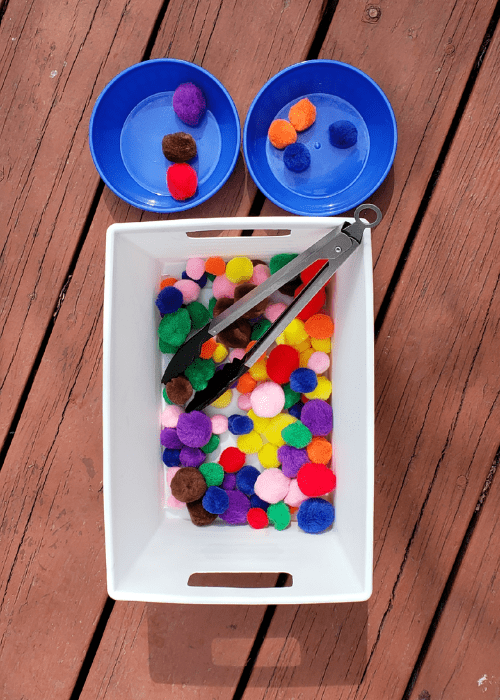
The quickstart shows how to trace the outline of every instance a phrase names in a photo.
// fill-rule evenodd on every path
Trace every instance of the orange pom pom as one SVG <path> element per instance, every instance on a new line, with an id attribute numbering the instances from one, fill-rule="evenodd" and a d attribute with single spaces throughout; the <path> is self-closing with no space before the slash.
<path id="1" fill-rule="evenodd" d="M 238 382 L 236 387 L 239 392 L 243 394 L 250 393 L 256 387 L 257 383 L 255 379 L 254 379 L 248 372 L 241 376 Z"/>
<path id="2" fill-rule="evenodd" d="M 207 273 L 219 276 L 224 274 L 226 266 L 225 261 L 221 257 L 217 256 L 212 256 L 207 259 L 205 263 L 205 270 Z"/>
<path id="3" fill-rule="evenodd" d="M 161 290 L 168 286 L 172 286 L 178 281 L 176 278 L 172 277 L 166 277 L 161 281 L 160 286 L 160 290 Z"/>
<path id="4" fill-rule="evenodd" d="M 325 437 L 313 437 L 312 441 L 307 446 L 307 453 L 311 462 L 325 464 L 326 466 L 332 457 L 332 445 Z"/>
<path id="5" fill-rule="evenodd" d="M 326 339 L 332 337 L 334 330 L 334 325 L 332 320 L 327 314 L 316 314 L 309 317 L 305 322 L 305 329 L 311 338 L 320 339 Z"/>
<path id="6" fill-rule="evenodd" d="M 297 141 L 297 134 L 295 128 L 287 121 L 283 119 L 273 120 L 268 131 L 268 136 L 271 143 L 276 149 L 283 149 L 287 146 Z"/>
<path id="7" fill-rule="evenodd" d="M 210 359 L 213 355 L 217 347 L 217 342 L 214 337 L 210 339 L 203 343 L 201 347 L 200 358 L 205 359 Z"/>
<path id="8" fill-rule="evenodd" d="M 316 118 L 316 108 L 308 98 L 304 98 L 290 108 L 288 117 L 291 124 L 292 124 L 296 131 L 302 131 L 310 127 L 314 122 Z"/>

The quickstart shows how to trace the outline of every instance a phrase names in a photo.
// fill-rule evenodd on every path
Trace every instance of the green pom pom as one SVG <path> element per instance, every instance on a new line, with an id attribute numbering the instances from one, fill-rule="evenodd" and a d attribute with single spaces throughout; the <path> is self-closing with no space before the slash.
<path id="1" fill-rule="evenodd" d="M 271 274 L 273 274 L 279 270 L 291 261 L 297 257 L 297 254 L 288 254 L 284 253 L 282 254 L 278 254 L 273 256 L 269 262 L 269 266 Z"/>
<path id="2" fill-rule="evenodd" d="M 163 397 L 166 403 L 173 405 L 173 403 L 169 398 L 166 391 L 166 387 L 164 387 L 163 390 Z"/>
<path id="3" fill-rule="evenodd" d="M 188 312 L 186 308 L 179 308 L 175 313 L 165 315 L 160 322 L 158 329 L 158 337 L 165 342 L 178 347 L 184 343 L 191 329 L 191 320 Z"/>
<path id="4" fill-rule="evenodd" d="M 215 362 L 211 359 L 206 359 L 198 358 L 191 363 L 191 365 L 183 372 L 190 382 L 195 391 L 199 391 L 207 387 L 208 382 L 213 376 L 215 372 Z"/>
<path id="5" fill-rule="evenodd" d="M 217 463 L 210 462 L 208 463 L 204 463 L 199 467 L 199 471 L 201 472 L 205 479 L 207 486 L 218 486 L 222 484 L 224 477 L 224 471 L 222 466 Z"/>
<path id="6" fill-rule="evenodd" d="M 291 518 L 289 507 L 282 501 L 275 504 L 271 504 L 267 509 L 267 513 L 270 523 L 272 523 L 277 530 L 283 530 L 290 524 Z"/>
<path id="7" fill-rule="evenodd" d="M 207 444 L 200 449 L 207 454 L 208 454 L 214 451 L 219 446 L 220 440 L 219 436 L 215 434 L 213 434 Z"/>
<path id="8" fill-rule="evenodd" d="M 208 309 L 202 304 L 200 302 L 194 301 L 187 305 L 186 308 L 189 314 L 193 328 L 200 329 L 210 321 L 211 315 Z"/>
<path id="9" fill-rule="evenodd" d="M 288 409 L 300 400 L 301 394 L 291 389 L 289 383 L 282 386 L 285 396 L 285 400 L 284 409 Z"/>
<path id="10" fill-rule="evenodd" d="M 271 322 L 267 319 L 262 319 L 255 324 L 252 329 L 251 340 L 256 340 L 260 339 L 267 329 L 271 326 Z"/>
<path id="11" fill-rule="evenodd" d="M 205 273 L 208 279 L 208 281 L 209 279 L 212 283 L 216 276 L 216 275 L 206 272 L 208 273 Z"/>
<path id="12" fill-rule="evenodd" d="M 213 313 L 215 305 L 217 301 L 217 300 L 215 297 L 211 297 L 208 303 L 208 310 L 210 314 L 211 317 L 213 317 Z"/>
<path id="13" fill-rule="evenodd" d="M 159 338 L 159 348 L 162 353 L 175 354 L 177 351 L 178 349 L 179 348 L 166 342 Z"/>
<path id="14" fill-rule="evenodd" d="M 294 423 L 287 426 L 281 431 L 281 435 L 287 444 L 298 449 L 304 449 L 312 440 L 312 435 L 310 430 L 299 420 Z"/>

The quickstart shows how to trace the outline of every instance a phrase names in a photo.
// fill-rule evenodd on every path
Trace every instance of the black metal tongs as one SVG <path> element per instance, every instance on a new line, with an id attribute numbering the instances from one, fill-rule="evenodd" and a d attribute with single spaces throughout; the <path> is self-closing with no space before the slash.
<path id="1" fill-rule="evenodd" d="M 218 398 L 255 363 L 289 324 L 331 278 L 339 268 L 361 244 L 364 229 L 376 226 L 382 220 L 382 214 L 379 208 L 372 204 L 362 204 L 354 212 L 354 224 L 347 221 L 333 229 L 302 253 L 199 330 L 192 332 L 170 361 L 163 375 L 162 383 L 167 384 L 170 380 L 183 373 L 192 362 L 199 356 L 202 344 L 225 329 L 260 302 L 274 293 L 317 260 L 325 260 L 324 264 L 286 309 L 261 337 L 246 353 L 242 359 L 233 359 L 218 370 L 203 390 L 196 392 L 185 407 L 185 411 L 202 410 Z M 366 210 L 370 210 L 376 213 L 376 220 L 371 224 L 361 220 L 360 213 Z"/>

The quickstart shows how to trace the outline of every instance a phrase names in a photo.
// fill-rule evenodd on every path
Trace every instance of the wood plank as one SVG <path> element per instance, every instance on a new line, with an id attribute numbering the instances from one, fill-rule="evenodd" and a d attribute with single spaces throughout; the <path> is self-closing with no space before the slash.
<path id="1" fill-rule="evenodd" d="M 359 606 L 320 606 L 316 609 L 278 607 L 269 630 L 270 638 L 295 640 L 303 661 L 302 667 L 255 670 L 243 697 L 247 700 L 291 697 L 300 694 L 300 698 L 373 698 L 402 697 L 497 450 L 500 415 L 500 379 L 494 349 L 500 341 L 500 310 L 497 302 L 500 267 L 499 206 L 496 194 L 500 182 L 495 156 L 500 146 L 500 135 L 496 127 L 500 57 L 500 33 L 497 29 L 466 111 L 377 340 L 376 349 L 376 463 L 374 591 L 365 616 Z M 481 616 L 476 638 L 489 640 L 488 620 Z"/>
<path id="2" fill-rule="evenodd" d="M 395 3 L 355 4 L 346 0 L 339 1 L 319 57 L 343 61 L 363 70 L 380 85 L 394 108 L 398 129 L 398 148 L 394 164 L 386 180 L 369 200 L 381 207 L 384 217 L 373 238 L 375 276 L 374 283 L 374 304 L 377 313 L 393 274 L 454 116 L 469 74 L 473 66 L 495 6 L 495 2 L 470 2 L 464 0 L 422 4 L 408 1 Z M 278 215 L 284 212 L 267 200 L 262 214 Z M 381 11 L 378 21 L 368 21 L 367 10 L 374 7 Z"/>
<path id="3" fill-rule="evenodd" d="M 124 7 L 122 2 L 83 3 L 71 0 L 62 8 L 56 3 L 35 2 L 28 3 L 12 0 L 0 28 L 0 83 L 3 97 L 0 118 L 0 216 L 4 224 L 0 271 L 2 343 L 0 353 L 0 444 L 4 440 L 65 280 L 99 181 L 88 147 L 88 121 L 95 100 L 107 82 L 119 71 L 142 58 L 155 17 L 162 5 L 161 0 L 132 0 Z"/>
<path id="4" fill-rule="evenodd" d="M 497 474 L 493 481 L 490 492 L 486 499 L 445 607 L 411 695 L 411 700 L 420 700 L 426 689 L 432 700 L 443 700 L 463 698 L 470 700 L 496 697 L 500 697 L 500 592 L 498 584 L 500 565 L 500 480 Z"/>

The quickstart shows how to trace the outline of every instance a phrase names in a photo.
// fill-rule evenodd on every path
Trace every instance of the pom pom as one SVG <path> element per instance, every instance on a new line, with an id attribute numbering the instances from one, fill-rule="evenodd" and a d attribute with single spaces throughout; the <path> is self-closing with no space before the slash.
<path id="1" fill-rule="evenodd" d="M 307 98 L 303 98 L 296 103 L 290 108 L 288 116 L 289 121 L 297 131 L 302 131 L 310 127 L 314 122 L 316 118 L 316 106 Z"/>
<path id="2" fill-rule="evenodd" d="M 254 266 L 254 269 L 251 281 L 253 284 L 258 285 L 262 283 L 267 280 L 270 276 L 270 271 L 268 266 L 264 264 L 260 263 Z"/>
<path id="3" fill-rule="evenodd" d="M 196 142 L 192 135 L 182 132 L 177 132 L 171 134 L 165 135 L 162 140 L 162 147 L 163 155 L 170 161 L 174 163 L 181 163 L 186 162 L 196 157 L 197 153 L 197 149 Z"/>
<path id="4" fill-rule="evenodd" d="M 246 348 L 250 340 L 252 328 L 248 320 L 240 317 L 239 319 L 220 332 L 217 337 L 218 341 L 231 348 Z"/>
<path id="5" fill-rule="evenodd" d="M 185 270 L 182 274 L 182 279 L 188 279 L 197 283 L 201 289 L 205 287 L 207 283 L 208 279 L 206 273 L 202 273 L 204 274 L 200 277 L 201 278 L 195 279 L 188 275 L 186 271 Z"/>
<path id="6" fill-rule="evenodd" d="M 248 412 L 248 417 L 252 419 L 254 425 L 254 429 L 260 434 L 264 431 L 269 424 L 270 424 L 271 420 L 270 418 L 262 417 L 257 416 L 251 408 Z"/>
<path id="7" fill-rule="evenodd" d="M 284 151 L 283 161 L 286 168 L 292 172 L 299 173 L 303 172 L 309 168 L 311 161 L 311 156 L 307 147 L 302 143 L 293 143 L 287 146 Z"/>
<path id="8" fill-rule="evenodd" d="M 172 479 L 175 474 L 181 467 L 171 467 L 167 470 L 166 479 L 167 485 L 170 486 Z"/>
<path id="9" fill-rule="evenodd" d="M 329 338 L 333 335 L 334 329 L 334 325 L 332 320 L 327 314 L 315 314 L 307 319 L 305 323 L 305 329 L 311 338 L 315 338 L 321 340 Z"/>
<path id="10" fill-rule="evenodd" d="M 191 166 L 186 163 L 176 163 L 167 169 L 166 181 L 169 192 L 174 199 L 178 201 L 183 201 L 192 197 L 195 193 L 197 188 L 198 180 L 196 172 Z"/>
<path id="11" fill-rule="evenodd" d="M 221 275 L 216 277 L 213 282 L 212 287 L 212 292 L 215 298 L 218 299 L 225 297 L 230 299 L 234 299 L 234 294 L 236 287 L 236 283 L 230 281 L 225 275 Z"/>
<path id="12" fill-rule="evenodd" d="M 163 278 L 160 284 L 160 290 L 161 290 L 167 286 L 173 286 L 177 280 L 177 278 L 169 276 Z"/>
<path id="13" fill-rule="evenodd" d="M 218 256 L 213 256 L 208 258 L 205 262 L 205 270 L 207 273 L 219 276 L 224 274 L 226 265 L 224 260 Z"/>
<path id="14" fill-rule="evenodd" d="M 164 464 L 168 467 L 176 467 L 180 465 L 180 449 L 172 449 L 166 448 L 163 452 L 162 458 Z"/>
<path id="15" fill-rule="evenodd" d="M 332 392 L 332 383 L 327 377 L 323 376 L 319 376 L 317 379 L 317 384 L 316 388 L 312 391 L 305 394 L 308 399 L 316 399 L 327 400 L 330 396 Z"/>
<path id="16" fill-rule="evenodd" d="M 288 410 L 289 409 L 300 400 L 300 394 L 292 389 L 289 383 L 283 385 L 283 389 L 285 394 L 285 401 L 284 408 Z"/>
<path id="17" fill-rule="evenodd" d="M 306 368 L 310 358 L 314 351 L 312 348 L 309 348 L 300 353 L 299 358 L 299 364 L 301 368 Z"/>
<path id="18" fill-rule="evenodd" d="M 347 120 L 340 120 L 333 123 L 329 126 L 329 135 L 330 143 L 335 147 L 342 149 L 350 148 L 356 144 L 358 136 L 357 128 L 355 127 L 353 123 Z"/>
<path id="19" fill-rule="evenodd" d="M 270 328 L 271 322 L 266 319 L 262 319 L 256 323 L 252 326 L 251 340 L 256 340 L 260 339 L 265 332 Z"/>
<path id="20" fill-rule="evenodd" d="M 212 358 L 216 364 L 220 364 L 225 360 L 228 355 L 228 351 L 226 347 L 221 343 L 217 343 L 216 348 L 212 357 Z"/>
<path id="21" fill-rule="evenodd" d="M 258 452 L 261 448 L 263 444 L 263 441 L 261 437 L 256 431 L 252 430 L 248 435 L 242 435 L 238 436 L 237 440 L 237 444 L 239 449 L 246 454 L 254 454 Z"/>
<path id="22" fill-rule="evenodd" d="M 258 457 L 261 464 L 265 469 L 271 468 L 275 468 L 279 466 L 280 462 L 277 454 L 278 450 L 277 446 L 270 443 L 265 443 L 261 448 L 258 453 Z"/>
<path id="23" fill-rule="evenodd" d="M 182 502 L 187 503 L 201 499 L 207 488 L 205 480 L 203 476 L 198 469 L 190 467 L 183 467 L 177 471 L 172 480 L 170 486 L 172 494 L 176 499 Z"/>
<path id="24" fill-rule="evenodd" d="M 195 329 L 200 329 L 209 322 L 211 316 L 209 311 L 204 305 L 197 301 L 193 301 L 186 306 L 188 312 L 191 320 L 192 326 Z"/>
<path id="25" fill-rule="evenodd" d="M 212 433 L 212 424 L 210 418 L 201 411 L 193 411 L 189 413 L 183 413 L 179 418 L 177 426 L 177 435 L 184 445 L 192 447 L 203 447 L 209 440 Z"/>
<path id="26" fill-rule="evenodd" d="M 266 369 L 270 379 L 278 384 L 283 384 L 289 382 L 291 373 L 299 367 L 299 354 L 296 349 L 289 345 L 284 344 L 275 347 L 269 355 L 267 362 Z"/>
<path id="27" fill-rule="evenodd" d="M 251 497 L 250 495 L 250 501 L 251 507 L 261 508 L 262 510 L 266 511 L 270 504 L 267 502 L 261 499 L 255 494 L 254 493 Z"/>
<path id="28" fill-rule="evenodd" d="M 330 364 L 330 359 L 328 355 L 324 352 L 319 351 L 315 351 L 310 357 L 307 363 L 307 367 L 317 374 L 321 374 L 329 368 Z"/>
<path id="29" fill-rule="evenodd" d="M 174 284 L 174 288 L 178 289 L 182 293 L 183 299 L 183 303 L 186 305 L 190 304 L 196 301 L 199 295 L 201 290 L 199 285 L 195 281 L 187 279 L 182 279 Z"/>
<path id="30" fill-rule="evenodd" d="M 171 495 L 167 498 L 166 502 L 166 506 L 169 508 L 177 509 L 186 508 L 186 504 L 179 501 L 174 497 Z"/>
<path id="31" fill-rule="evenodd" d="M 214 318 L 216 318 L 234 304 L 234 300 L 227 297 L 221 297 L 216 300 L 213 310 L 212 314 Z"/>
<path id="32" fill-rule="evenodd" d="M 251 409 L 251 404 L 250 395 L 249 393 L 247 394 L 241 394 L 238 398 L 238 408 L 241 410 L 247 411 Z"/>
<path id="33" fill-rule="evenodd" d="M 324 305 L 326 301 L 326 294 L 323 287 L 304 308 L 297 314 L 297 318 L 301 319 L 302 321 L 306 321 L 309 317 L 318 312 Z M 305 285 L 306 284 L 301 284 L 296 290 L 294 294 L 295 297 L 301 292 Z"/>
<path id="34" fill-rule="evenodd" d="M 180 452 L 180 461 L 183 466 L 188 467 L 199 467 L 204 461 L 206 457 L 205 453 L 201 449 L 194 447 L 183 446 Z"/>
<path id="35" fill-rule="evenodd" d="M 290 479 L 285 476 L 279 468 L 272 468 L 266 470 L 259 475 L 254 485 L 254 490 L 256 495 L 263 500 L 269 503 L 276 503 L 284 499 L 288 492 L 290 485 Z"/>
<path id="36" fill-rule="evenodd" d="M 294 507 L 298 507 L 303 501 L 307 499 L 307 496 L 301 492 L 296 479 L 292 479 L 290 486 L 289 492 L 285 498 L 285 503 L 290 506 Z"/>
<path id="37" fill-rule="evenodd" d="M 203 277 L 205 270 L 205 263 L 203 259 L 195 257 L 192 257 L 187 260 L 186 265 L 186 273 L 189 277 L 191 279 L 196 281 Z"/>
<path id="38" fill-rule="evenodd" d="M 333 471 L 323 464 L 308 462 L 301 467 L 297 475 L 297 480 L 300 490 L 307 496 L 312 497 L 316 497 L 328 494 L 336 488 L 336 477 Z"/>
<path id="39" fill-rule="evenodd" d="M 267 372 L 267 360 L 264 356 L 263 358 L 261 358 L 251 366 L 249 370 L 249 374 L 257 381 L 264 381 L 269 378 Z"/>
<path id="40" fill-rule="evenodd" d="M 195 391 L 199 391 L 207 387 L 208 382 L 213 376 L 215 372 L 215 364 L 212 359 L 205 359 L 197 358 L 186 368 L 185 373 L 186 376 L 191 383 L 192 387 Z"/>
<path id="41" fill-rule="evenodd" d="M 221 435 L 228 430 L 228 418 L 221 414 L 216 414 L 211 417 L 212 432 L 217 435 Z"/>
<path id="42" fill-rule="evenodd" d="M 280 270 L 297 257 L 297 253 L 283 253 L 274 255 L 270 260 L 269 265 L 271 275 Z"/>
<path id="43" fill-rule="evenodd" d="M 301 422 L 309 428 L 313 436 L 326 436 L 333 430 L 333 411 L 330 404 L 320 399 L 314 399 L 307 402 L 302 409 L 301 418 Z"/>
<path id="44" fill-rule="evenodd" d="M 178 347 L 184 343 L 191 329 L 191 322 L 188 311 L 184 308 L 180 308 L 173 313 L 165 315 L 161 320 L 158 327 L 158 335 L 161 340 L 174 346 Z"/>
<path id="45" fill-rule="evenodd" d="M 290 414 L 280 413 L 271 419 L 271 420 L 264 430 L 263 435 L 267 440 L 278 447 L 279 447 L 285 444 L 281 434 L 282 430 L 287 426 L 295 422 L 295 420 Z"/>
<path id="46" fill-rule="evenodd" d="M 233 257 L 229 262 L 226 263 L 226 268 L 225 275 L 229 281 L 238 284 L 250 280 L 253 274 L 253 264 L 249 258 L 245 257 Z"/>
<path id="47" fill-rule="evenodd" d="M 251 507 L 247 514 L 247 520 L 249 525 L 254 529 L 262 529 L 267 527 L 269 520 L 266 511 L 260 508 L 256 507 Z"/>
<path id="48" fill-rule="evenodd" d="M 308 455 L 305 449 L 298 449 L 289 445 L 283 445 L 278 450 L 278 458 L 281 462 L 283 474 L 290 478 L 295 478 L 297 475 L 301 467 L 308 462 Z"/>
<path id="49" fill-rule="evenodd" d="M 288 410 L 289 414 L 296 418 L 300 420 L 301 416 L 302 409 L 304 404 L 300 401 L 298 401 L 298 402 L 292 405 Z"/>
<path id="50" fill-rule="evenodd" d="M 299 394 L 311 392 L 317 387 L 318 380 L 314 371 L 306 368 L 298 368 L 290 375 L 290 386 L 292 390 L 299 393 Z"/>
<path id="51" fill-rule="evenodd" d="M 222 487 L 226 490 L 232 490 L 236 489 L 236 473 L 224 473 L 224 478 L 222 483 Z"/>
<path id="52" fill-rule="evenodd" d="M 215 338 L 213 337 L 203 343 L 200 350 L 200 358 L 205 359 L 211 359 L 216 349 L 217 345 Z"/>
<path id="53" fill-rule="evenodd" d="M 183 305 L 183 296 L 181 291 L 173 286 L 165 286 L 160 292 L 156 300 L 156 304 L 161 314 L 171 314 L 178 310 Z"/>
<path id="54" fill-rule="evenodd" d="M 273 417 L 279 414 L 284 407 L 285 399 L 284 391 L 280 385 L 272 381 L 268 381 L 258 385 L 252 392 L 250 398 L 252 409 L 257 416 L 262 417 Z"/>
<path id="55" fill-rule="evenodd" d="M 231 403 L 232 399 L 232 391 L 233 390 L 229 389 L 220 396 L 220 397 L 212 402 L 211 406 L 217 408 L 225 408 Z"/>
<path id="56" fill-rule="evenodd" d="M 190 82 L 179 85 L 174 92 L 172 100 L 172 106 L 175 113 L 182 122 L 191 126 L 197 126 L 206 111 L 206 103 L 204 95 L 201 89 L 197 86 Z"/>
<path id="57" fill-rule="evenodd" d="M 219 436 L 217 435 L 212 435 L 210 439 L 207 444 L 201 447 L 201 450 L 206 454 L 208 454 L 214 451 L 219 446 L 220 440 Z"/>
<path id="58" fill-rule="evenodd" d="M 193 389 L 189 380 L 181 374 L 180 376 L 176 377 L 169 381 L 165 387 L 165 391 L 170 401 L 175 405 L 182 406 L 190 399 L 193 393 Z"/>
<path id="59" fill-rule="evenodd" d="M 229 498 L 228 493 L 218 486 L 209 486 L 206 491 L 202 499 L 202 504 L 206 511 L 210 513 L 219 515 L 225 512 L 229 505 Z"/>
<path id="60" fill-rule="evenodd" d="M 161 445 L 170 449 L 180 449 L 183 445 L 177 434 L 177 431 L 173 428 L 163 428 L 160 434 L 160 439 Z"/>
<path id="61" fill-rule="evenodd" d="M 272 122 L 268 131 L 268 136 L 271 143 L 274 147 L 281 150 L 290 144 L 295 143 L 297 139 L 297 134 L 295 128 L 287 121 L 283 119 L 277 119 Z"/>
<path id="62" fill-rule="evenodd" d="M 175 428 L 177 424 L 179 416 L 182 412 L 182 410 L 179 406 L 175 405 L 168 405 L 163 411 L 161 415 L 161 422 L 162 426 L 170 428 Z"/>
<path id="63" fill-rule="evenodd" d="M 229 505 L 226 511 L 220 516 L 222 520 L 230 524 L 242 524 L 247 522 L 247 514 L 250 507 L 250 502 L 247 496 L 239 490 L 232 490 L 227 492 L 229 500 Z"/>
<path id="64" fill-rule="evenodd" d="M 309 336 L 306 331 L 304 322 L 297 318 L 296 318 L 285 328 L 284 332 L 287 343 L 291 345 L 298 346 L 305 341 L 309 342 Z"/>
<path id="65" fill-rule="evenodd" d="M 286 309 L 288 307 L 282 302 L 276 302 L 268 305 L 264 313 L 265 317 L 273 324 Z"/>
<path id="66" fill-rule="evenodd" d="M 203 476 L 206 482 L 207 486 L 219 486 L 223 484 L 224 476 L 224 471 L 221 465 L 217 463 L 212 462 L 208 462 L 200 465 L 199 470 Z"/>
<path id="67" fill-rule="evenodd" d="M 260 473 L 258 469 L 252 466 L 245 466 L 236 473 L 236 484 L 237 488 L 248 496 L 254 495 L 254 485 Z"/>
<path id="68" fill-rule="evenodd" d="M 235 472 L 242 468 L 245 462 L 246 455 L 240 449 L 231 446 L 224 449 L 219 458 L 219 462 L 225 471 L 230 473 Z"/>
<path id="69" fill-rule="evenodd" d="M 239 392 L 243 394 L 250 394 L 255 388 L 257 384 L 256 380 L 247 372 L 241 376 L 238 382 L 236 387 Z"/>
<path id="70" fill-rule="evenodd" d="M 205 509 L 202 504 L 202 498 L 193 502 L 187 503 L 187 507 L 191 520 L 193 524 L 200 527 L 211 524 L 216 520 L 217 516 L 216 514 L 209 513 Z"/>
<path id="71" fill-rule="evenodd" d="M 268 304 L 268 300 L 266 297 L 249 310 L 243 314 L 244 318 L 254 319 L 261 316 Z M 256 285 L 249 282 L 245 282 L 238 285 L 235 290 L 234 297 L 235 301 L 238 301 L 251 291 L 256 288 Z"/>
<path id="72" fill-rule="evenodd" d="M 236 414 L 232 414 L 234 415 L 229 416 L 228 423 L 228 428 L 230 432 L 234 435 L 242 435 L 250 433 L 253 429 L 253 421 L 248 416 Z"/>
<path id="73" fill-rule="evenodd" d="M 323 437 L 314 437 L 310 444 L 307 447 L 307 452 L 310 462 L 326 464 L 332 459 L 333 451 L 332 443 Z"/>
<path id="74" fill-rule="evenodd" d="M 283 530 L 290 524 L 291 518 L 290 510 L 286 503 L 281 500 L 279 503 L 271 504 L 268 508 L 266 513 L 269 519 L 269 522 L 278 530 Z"/>
<path id="75" fill-rule="evenodd" d="M 323 352 L 328 353 L 331 351 L 331 339 L 329 338 L 321 340 L 319 339 L 311 338 L 311 345 L 314 350 Z"/>
<path id="76" fill-rule="evenodd" d="M 298 526 L 304 531 L 311 534 L 316 534 L 324 531 L 330 527 L 333 523 L 335 518 L 335 510 L 331 503 L 321 498 L 311 498 L 302 502 L 297 513 L 297 518 Z"/>

